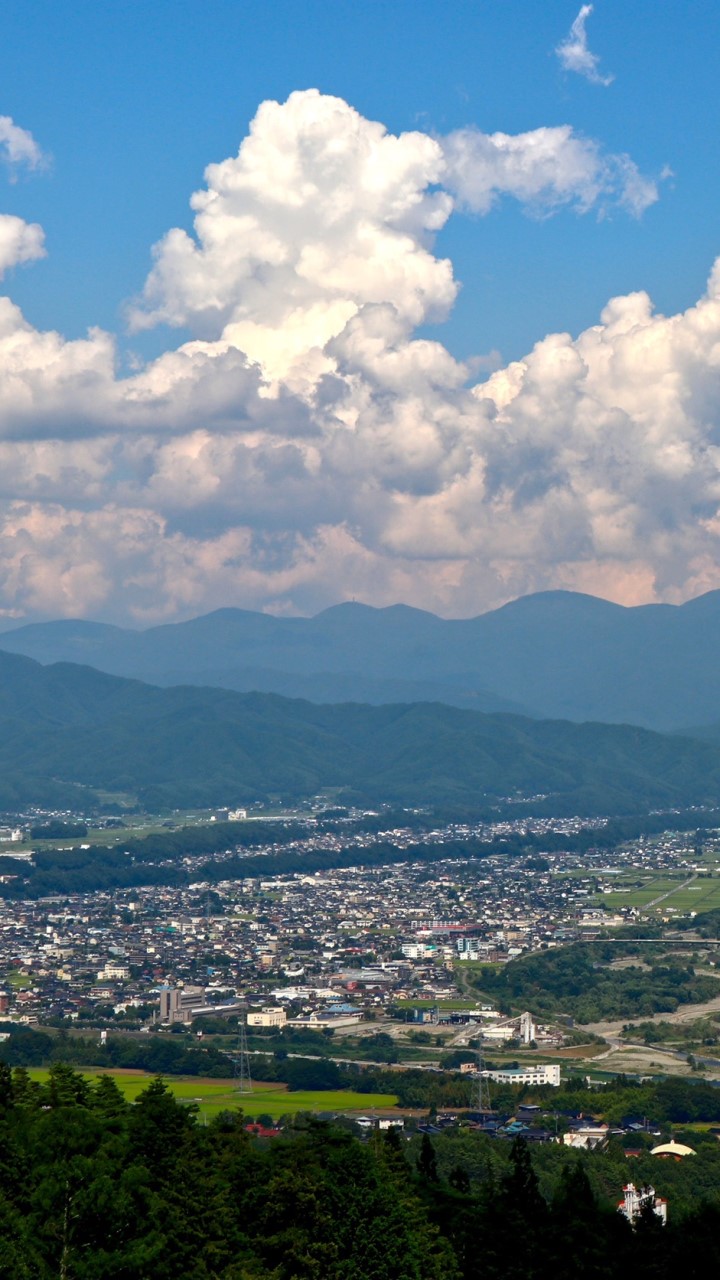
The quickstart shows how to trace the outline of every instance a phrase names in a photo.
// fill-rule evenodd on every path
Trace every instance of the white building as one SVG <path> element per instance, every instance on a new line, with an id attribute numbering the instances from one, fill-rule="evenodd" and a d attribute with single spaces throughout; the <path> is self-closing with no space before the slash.
<path id="1" fill-rule="evenodd" d="M 483 1039 L 492 1042 L 497 1042 L 502 1043 L 512 1039 L 516 1039 L 518 1034 L 516 1023 L 506 1023 L 498 1025 L 486 1027 L 483 1031 Z"/>
<path id="2" fill-rule="evenodd" d="M 532 1065 L 520 1068 L 496 1069 L 484 1069 L 481 1076 L 499 1083 L 515 1085 L 550 1085 L 558 1088 L 560 1084 L 560 1064 L 543 1064 L 541 1065 Z"/>
<path id="3" fill-rule="evenodd" d="M 362 1011 L 355 1013 L 346 1013 L 341 1015 L 313 1012 L 308 1015 L 288 1020 L 287 1026 L 310 1029 L 341 1028 L 357 1025 L 363 1020 Z"/>
<path id="4" fill-rule="evenodd" d="M 665 1225 L 667 1221 L 667 1200 L 657 1196 L 652 1185 L 637 1189 L 632 1183 L 628 1183 L 623 1189 L 624 1197 L 618 1204 L 618 1209 L 632 1224 L 645 1207 L 650 1207 Z"/>
<path id="5" fill-rule="evenodd" d="M 98 972 L 97 976 L 99 980 L 119 980 L 123 981 L 129 979 L 130 975 L 130 971 L 127 965 L 114 962 L 108 962 L 102 970 Z"/>
<path id="6" fill-rule="evenodd" d="M 258 1011 L 247 1012 L 247 1024 L 248 1028 L 255 1027 L 282 1027 L 286 1025 L 287 1019 L 287 1014 L 285 1009 L 280 1007 L 271 1007 L 267 1006 Z"/>
<path id="7" fill-rule="evenodd" d="M 609 1128 L 607 1124 L 598 1124 L 593 1126 L 585 1125 L 579 1129 L 571 1130 L 563 1134 L 561 1140 L 564 1145 L 581 1150 L 593 1150 L 604 1145 L 608 1138 Z"/>

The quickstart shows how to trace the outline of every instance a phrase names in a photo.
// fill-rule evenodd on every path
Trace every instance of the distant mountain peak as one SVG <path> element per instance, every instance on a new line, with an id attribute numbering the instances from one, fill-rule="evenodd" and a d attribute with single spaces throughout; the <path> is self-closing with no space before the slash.
<path id="1" fill-rule="evenodd" d="M 375 616 L 396 617 L 420 617 L 441 620 L 435 613 L 402 603 L 396 603 L 384 606 L 376 606 L 353 600 L 340 602 L 322 610 L 313 618 L 331 617 L 341 615 L 362 614 Z"/>

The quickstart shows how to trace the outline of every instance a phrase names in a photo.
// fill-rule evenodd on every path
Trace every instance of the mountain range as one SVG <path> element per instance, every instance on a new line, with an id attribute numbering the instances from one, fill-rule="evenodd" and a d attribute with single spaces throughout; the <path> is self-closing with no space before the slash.
<path id="1" fill-rule="evenodd" d="M 354 704 L 323 705 L 266 694 L 187 686 L 161 688 L 72 664 L 43 665 L 19 655 L 0 653 L 0 808 L 7 811 L 33 804 L 48 807 L 108 805 L 111 795 L 150 809 L 244 803 L 275 798 L 285 803 L 323 792 L 338 799 L 367 805 L 446 806 L 477 813 L 501 800 L 514 802 L 532 796 L 534 812 L 633 814 L 652 808 L 720 805 L 720 746 L 630 726 L 529 719 L 501 713 L 488 714 L 432 703 L 374 706 Z"/>
<path id="2" fill-rule="evenodd" d="M 242 692 L 259 691 L 321 703 L 360 702 L 375 704 L 435 702 L 486 712 L 513 712 L 531 717 L 633 724 L 667 732 L 720 722 L 720 591 L 711 592 L 682 605 L 650 605 L 628 608 L 583 594 L 559 591 L 533 594 L 474 618 L 449 621 L 402 604 L 380 609 L 353 603 L 340 604 L 310 618 L 284 617 L 227 608 L 189 621 L 134 630 L 78 619 L 24 625 L 0 634 L 0 648 L 46 664 L 61 661 L 90 665 L 102 671 L 159 685 L 208 685 Z"/>

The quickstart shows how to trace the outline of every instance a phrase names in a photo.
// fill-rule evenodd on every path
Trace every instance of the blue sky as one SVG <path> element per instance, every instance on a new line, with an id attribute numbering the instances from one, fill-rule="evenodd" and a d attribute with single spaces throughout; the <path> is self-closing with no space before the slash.
<path id="1" fill-rule="evenodd" d="M 563 71 L 553 53 L 579 9 L 575 2 L 514 0 L 392 3 L 213 0 L 201 5 L 180 0 L 63 6 L 37 1 L 4 4 L 0 55 L 1 109 L 29 129 L 53 158 L 50 172 L 4 191 L 6 209 L 45 226 L 49 257 L 42 267 L 17 275 L 12 292 L 35 322 L 77 336 L 91 323 L 118 328 L 124 301 L 143 286 L 151 246 L 171 224 L 189 225 L 188 194 L 200 184 L 205 164 L 235 152 L 259 103 L 266 98 L 284 100 L 293 89 L 312 87 L 344 98 L 363 114 L 398 132 L 418 127 L 443 133 L 468 124 L 511 133 L 566 122 L 617 152 L 627 152 L 650 174 L 670 165 L 676 177 L 664 185 L 661 201 L 641 219 L 564 216 L 534 222 L 508 202 L 487 220 L 454 219 L 438 246 L 452 257 L 464 288 L 444 337 L 461 356 L 498 347 L 509 358 L 521 356 L 537 337 L 554 328 L 575 331 L 593 321 L 611 294 L 646 287 L 661 309 L 676 310 L 696 299 L 719 247 L 720 168 L 712 105 L 720 75 L 720 8 L 712 2 L 600 0 L 588 23 L 588 39 L 615 78 L 608 90 Z"/>
<path id="2" fill-rule="evenodd" d="M 558 403 L 542 364 L 543 392 L 518 398 L 514 421 L 502 389 L 494 403 L 506 417 L 503 454 L 477 443 L 488 422 L 471 424 L 448 369 L 433 421 L 446 423 L 440 441 L 421 420 L 414 370 L 401 392 L 367 373 L 363 395 L 346 350 L 331 357 L 356 407 L 334 405 L 332 422 L 353 423 L 352 449 L 341 450 L 316 383 L 263 363 L 261 347 L 236 348 L 288 407 L 288 436 L 273 424 L 248 464 L 247 429 L 197 407 L 176 429 L 158 415 L 141 429 L 155 442 L 143 457 L 116 401 L 125 391 L 92 385 L 103 355 L 70 345 L 94 325 L 113 336 L 116 378 L 146 371 L 136 396 L 172 399 L 167 370 L 153 361 L 194 340 L 217 343 L 245 298 L 226 298 L 215 330 L 188 284 L 179 303 L 167 272 L 127 321 L 152 269 L 152 250 L 173 226 L 193 234 L 192 192 L 203 189 L 205 165 L 235 156 L 261 103 L 314 87 L 392 134 L 421 133 L 429 139 L 524 134 L 564 127 L 613 170 L 612 189 L 591 199 L 581 182 L 560 199 L 540 188 L 528 200 L 500 182 L 490 208 L 468 209 L 472 158 L 455 178 L 428 179 L 425 191 L 452 190 L 454 212 L 417 240 L 439 260 L 451 259 L 458 296 L 421 314 L 391 292 L 352 304 L 397 307 L 404 333 L 382 338 L 388 349 L 427 338 L 467 366 L 459 383 L 467 389 L 555 333 L 580 338 L 614 296 L 646 291 L 661 314 L 680 313 L 700 300 L 720 244 L 720 181 L 715 102 L 720 75 L 720 8 L 707 2 L 597 0 L 583 19 L 591 76 L 565 66 L 557 51 L 581 12 L 578 2 L 518 0 L 372 3 L 218 0 L 64 5 L 8 2 L 3 7 L 0 112 L 32 136 L 47 161 L 0 168 L 0 212 L 43 227 L 46 256 L 9 259 L 3 286 L 36 334 L 62 334 L 60 360 L 85 368 L 86 403 L 77 377 L 71 394 L 31 386 L 37 410 L 7 405 L 5 480 L 0 497 L 0 606 L 9 617 L 82 613 L 134 621 L 192 614 L 225 602 L 305 613 L 350 594 L 381 604 L 400 597 L 445 613 L 475 613 L 520 592 L 563 584 L 628 601 L 681 598 L 716 585 L 714 438 L 707 402 L 714 361 L 712 342 L 674 408 L 656 406 L 656 419 L 673 423 L 671 438 L 658 439 L 630 391 L 590 378 L 608 426 Z M 668 365 L 656 378 L 674 385 L 688 361 L 646 315 L 642 323 Z M 630 209 L 620 159 L 626 157 L 655 193 Z M 241 419 L 257 424 L 268 394 L 243 386 Z M 357 445 L 362 395 L 376 406 L 366 455 Z M 559 417 L 552 439 L 532 437 L 530 413 Z M 245 504 L 220 491 L 235 465 Z M 617 415 L 627 415 L 632 458 L 623 458 Z M 637 467 L 633 493 L 616 479 L 624 466 Z M 135 519 L 126 560 L 111 557 Z M 110 513 L 123 511 L 122 533 L 110 533 Z M 187 469 L 205 477 L 193 500 Z M 576 163 L 559 143 L 551 163 Z M 699 407 L 691 420 L 677 416 L 690 400 Z M 262 497 L 259 475 L 272 484 L 274 497 Z M 575 447 L 573 470 L 563 441 Z"/>

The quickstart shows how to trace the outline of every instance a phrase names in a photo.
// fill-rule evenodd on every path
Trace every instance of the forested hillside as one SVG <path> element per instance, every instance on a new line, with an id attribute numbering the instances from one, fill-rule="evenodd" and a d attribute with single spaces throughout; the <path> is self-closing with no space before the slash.
<path id="1" fill-rule="evenodd" d="M 720 746 L 630 727 L 533 720 L 501 714 L 486 715 L 433 703 L 374 707 L 355 704 L 324 706 L 267 695 L 194 687 L 158 688 L 67 663 L 46 667 L 18 655 L 0 654 L 0 807 L 7 809 L 29 804 L 88 807 L 100 793 L 119 793 L 150 808 L 243 803 L 275 797 L 287 802 L 331 790 L 349 800 L 371 805 L 383 802 L 413 806 L 445 804 L 479 808 L 502 797 L 544 796 L 552 813 L 639 813 L 642 809 L 720 803 Z"/>
<path id="2" fill-rule="evenodd" d="M 526 954 L 496 970 L 488 965 L 476 982 L 479 988 L 506 1006 L 529 1006 L 546 1016 L 561 1013 L 570 1015 L 580 1023 L 622 1018 L 631 1010 L 635 1017 L 649 1017 L 656 1013 L 673 1011 L 681 1004 L 697 1004 L 720 996 L 720 976 L 708 971 L 697 973 L 686 958 L 655 957 L 645 949 L 642 960 L 633 956 L 632 943 L 619 947 L 611 941 Z M 619 954 L 625 955 L 627 967 L 610 967 Z"/>
<path id="3" fill-rule="evenodd" d="M 60 1064 L 52 1068 L 47 1085 L 33 1084 L 24 1070 L 0 1066 L 0 1274 L 14 1280 L 351 1280 L 573 1280 L 580 1274 L 590 1280 L 663 1280 L 680 1272 L 690 1280 L 711 1275 L 720 1263 L 720 1221 L 714 1140 L 691 1170 L 693 1196 L 683 1195 L 684 1167 L 671 1171 L 677 1189 L 665 1229 L 652 1216 L 640 1219 L 634 1231 L 615 1208 L 629 1169 L 621 1149 L 595 1160 L 553 1145 L 532 1155 L 523 1141 L 510 1144 L 466 1133 L 434 1143 L 427 1135 L 409 1142 L 392 1132 L 363 1144 L 346 1132 L 303 1117 L 273 1141 L 259 1142 L 247 1135 L 239 1112 L 221 1112 L 205 1126 L 156 1079 L 131 1107 L 108 1076 L 93 1084 Z"/>

